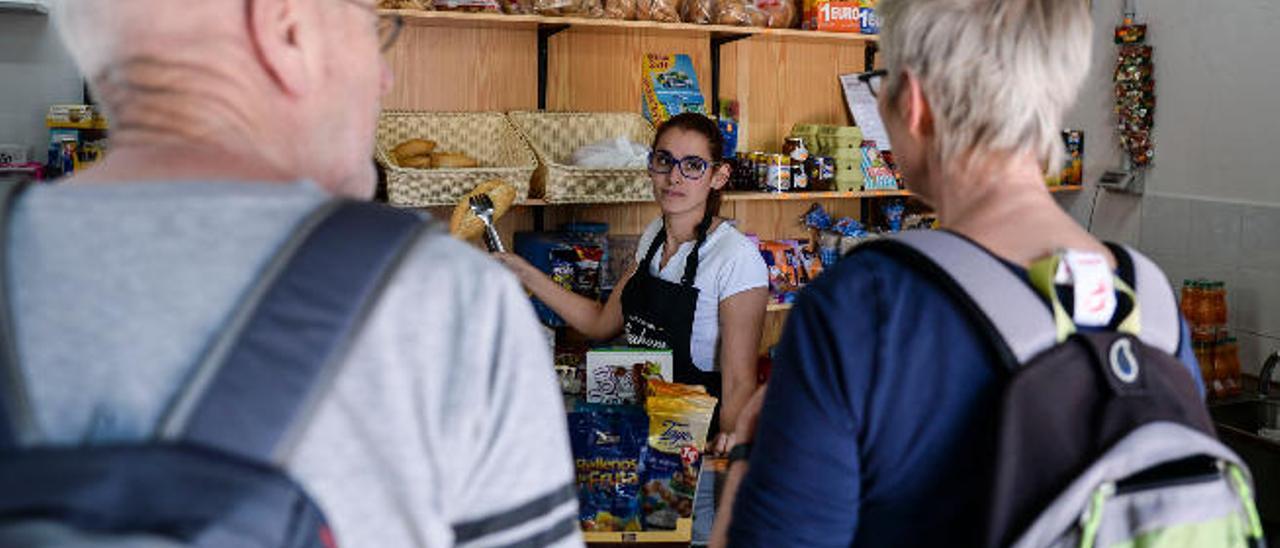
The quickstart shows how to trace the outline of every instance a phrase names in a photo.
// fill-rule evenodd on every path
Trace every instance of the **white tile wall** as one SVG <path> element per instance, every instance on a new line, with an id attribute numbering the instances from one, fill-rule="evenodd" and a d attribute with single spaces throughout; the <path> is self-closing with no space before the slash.
<path id="1" fill-rule="evenodd" d="M 1147 253 L 1177 257 L 1184 257 L 1188 255 L 1191 230 L 1191 200 L 1151 195 L 1143 200 L 1139 247 Z"/>
<path id="2" fill-rule="evenodd" d="M 1143 198 L 1139 248 L 1162 267 L 1176 289 L 1184 279 L 1207 278 L 1227 282 L 1230 311 L 1229 328 L 1239 340 L 1242 368 L 1247 372 L 1257 373 L 1266 357 L 1272 352 L 1280 350 L 1280 207 L 1248 205 L 1195 198 L 1148 195 Z"/>

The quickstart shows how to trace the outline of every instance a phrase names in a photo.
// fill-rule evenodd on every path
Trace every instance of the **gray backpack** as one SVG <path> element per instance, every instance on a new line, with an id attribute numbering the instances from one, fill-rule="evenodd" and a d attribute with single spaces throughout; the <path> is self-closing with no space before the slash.
<path id="1" fill-rule="evenodd" d="M 942 283 L 987 337 L 1009 374 L 1001 406 L 986 542 L 989 546 L 1046 547 L 1138 546 L 1179 547 L 1262 546 L 1263 534 L 1252 494 L 1252 480 L 1242 459 L 1217 440 L 1208 412 L 1186 367 L 1174 357 L 1182 334 L 1179 311 L 1172 289 L 1156 264 L 1136 252 L 1118 245 L 1110 246 L 1119 263 L 1117 287 L 1127 296 L 1113 326 L 1101 332 L 1077 332 L 1055 287 L 1040 292 L 1003 263 L 969 240 L 950 232 L 916 231 L 868 246 L 889 253 Z"/>

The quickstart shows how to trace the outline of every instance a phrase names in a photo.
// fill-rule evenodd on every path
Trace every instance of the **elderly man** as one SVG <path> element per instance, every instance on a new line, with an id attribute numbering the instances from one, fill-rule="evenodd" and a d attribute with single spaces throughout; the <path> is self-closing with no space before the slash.
<path id="1" fill-rule="evenodd" d="M 389 88 L 390 73 L 380 57 L 400 26 L 380 16 L 372 0 L 63 0 L 60 21 L 64 37 L 112 121 L 111 152 L 102 163 L 59 185 L 29 189 L 11 216 L 9 261 L 19 375 L 31 408 L 31 445 L 59 447 L 131 444 L 149 439 L 246 292 L 300 221 L 335 197 L 369 198 L 376 183 L 370 160 L 380 96 Z M 323 510 L 338 546 L 580 545 L 566 427 L 546 341 L 524 294 L 501 266 L 437 230 L 428 229 L 406 253 L 371 309 L 281 464 Z"/>
<path id="2" fill-rule="evenodd" d="M 727 489 L 733 508 L 731 524 L 719 523 L 718 542 L 742 547 L 955 546 L 984 545 L 996 459 L 996 432 L 1007 375 L 996 347 L 945 280 L 905 254 L 888 253 L 888 243 L 848 257 L 805 290 L 789 317 L 767 394 L 757 394 L 736 431 L 739 440 L 753 442 L 735 450 Z M 885 69 L 862 76 L 879 101 L 882 115 L 908 187 L 936 209 L 943 226 L 961 239 L 942 234 L 910 236 L 980 248 L 983 260 L 1017 276 L 1002 292 L 1025 285 L 1030 266 L 1067 249 L 1095 259 L 1109 282 L 1118 258 L 1055 204 L 1042 176 L 1060 155 L 1060 125 L 1088 71 L 1092 23 L 1085 0 L 881 0 Z M 1194 358 L 1184 333 L 1177 358 L 1198 379 Z M 1119 305 L 1095 324 L 1106 330 L 1125 317 Z M 1127 297 L 1109 286 L 1098 295 L 1124 303 Z M 1168 294 L 1167 282 L 1158 275 L 1160 290 Z M 1143 314 L 1144 325 L 1158 316 Z"/>

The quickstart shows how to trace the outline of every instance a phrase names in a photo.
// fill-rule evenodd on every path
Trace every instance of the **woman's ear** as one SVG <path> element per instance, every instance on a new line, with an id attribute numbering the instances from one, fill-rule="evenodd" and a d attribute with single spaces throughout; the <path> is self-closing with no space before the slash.
<path id="1" fill-rule="evenodd" d="M 727 184 L 731 176 L 732 168 L 730 164 L 726 162 L 717 164 L 712 173 L 711 188 L 715 190 L 722 190 Z"/>

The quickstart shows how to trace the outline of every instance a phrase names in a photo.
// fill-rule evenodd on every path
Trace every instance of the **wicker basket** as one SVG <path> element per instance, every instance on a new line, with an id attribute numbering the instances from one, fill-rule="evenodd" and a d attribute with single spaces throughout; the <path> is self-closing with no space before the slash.
<path id="1" fill-rule="evenodd" d="M 540 165 L 534 178 L 532 196 L 542 196 L 548 203 L 604 203 L 649 201 L 653 199 L 651 181 L 646 169 L 605 169 L 576 167 L 568 164 L 574 152 L 583 146 L 611 138 L 624 137 L 646 145 L 652 142 L 655 130 L 641 115 L 630 113 L 569 113 L 513 112 L 508 116 L 537 153 Z"/>
<path id="2" fill-rule="evenodd" d="M 377 134 L 376 160 L 386 169 L 389 202 L 397 206 L 414 207 L 453 205 L 484 181 L 502 180 L 516 188 L 516 203 L 522 203 L 528 198 L 530 181 L 537 166 L 536 157 L 505 116 L 499 113 L 435 113 L 390 111 L 382 113 Z M 482 167 L 474 168 L 411 169 L 398 166 L 391 158 L 390 151 L 403 142 L 416 137 L 436 141 L 438 151 L 463 153 L 479 160 Z"/>

